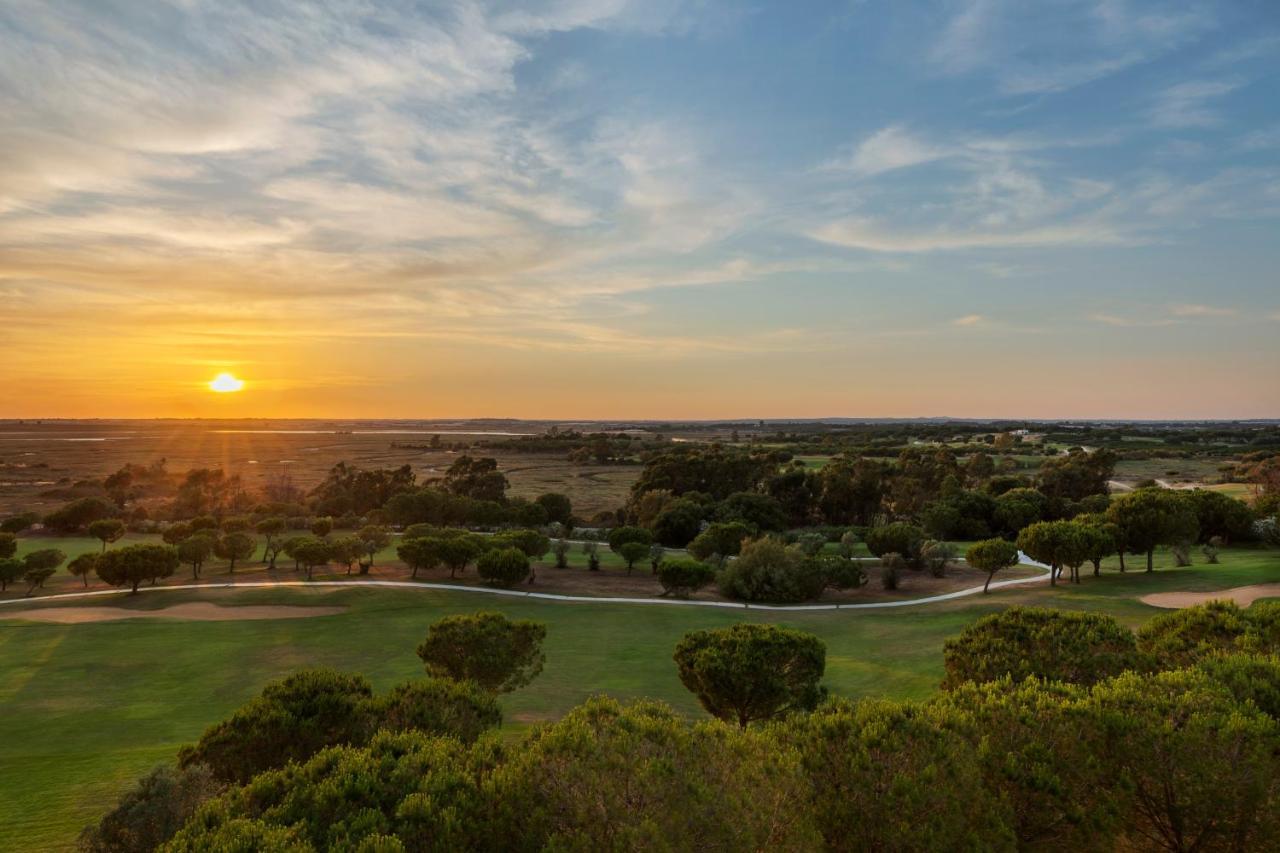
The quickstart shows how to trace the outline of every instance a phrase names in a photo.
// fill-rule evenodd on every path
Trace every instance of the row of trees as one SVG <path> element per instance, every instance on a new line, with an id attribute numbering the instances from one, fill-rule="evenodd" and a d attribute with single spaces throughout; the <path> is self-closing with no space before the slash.
<path id="1" fill-rule="evenodd" d="M 920 703 L 830 698 L 823 684 L 827 648 L 817 637 L 775 625 L 744 624 L 687 634 L 673 652 L 679 678 L 714 719 L 689 723 L 663 704 L 596 698 L 517 741 L 494 734 L 500 715 L 494 696 L 528 683 L 542 668 L 544 627 L 490 613 L 451 617 L 432 626 L 419 651 L 430 676 L 376 696 L 365 679 L 321 670 L 299 673 L 273 685 L 180 754 L 179 767 L 154 771 L 82 839 L 86 850 L 164 849 L 779 849 L 790 850 L 1055 849 L 1270 850 L 1280 823 L 1280 609 L 1216 605 L 1159 616 L 1136 635 L 1102 615 L 1015 609 L 980 620 L 947 645 L 944 691 Z"/>

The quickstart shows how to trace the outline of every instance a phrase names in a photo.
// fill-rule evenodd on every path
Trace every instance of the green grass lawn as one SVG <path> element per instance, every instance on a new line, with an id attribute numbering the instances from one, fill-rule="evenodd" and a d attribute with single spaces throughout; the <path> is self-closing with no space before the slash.
<path id="1" fill-rule="evenodd" d="M 0 740 L 0 798 L 7 818 L 0 822 L 0 849 L 57 849 L 71 846 L 80 828 L 109 808 L 121 790 L 156 763 L 172 760 L 177 749 L 258 691 L 265 682 L 302 666 L 325 665 L 367 674 L 379 690 L 422 672 L 414 650 L 431 622 L 447 614 L 490 608 L 548 623 L 547 668 L 532 685 L 502 699 L 508 726 L 514 731 L 540 720 L 557 718 L 590 695 L 603 692 L 623 698 L 656 697 L 691 715 L 702 713 L 678 681 L 671 654 L 678 639 L 689 630 L 748 620 L 784 623 L 818 634 L 828 645 L 827 685 L 842 696 L 925 697 L 942 678 L 942 643 L 981 615 L 1017 602 L 1110 612 L 1134 627 L 1156 612 L 1135 600 L 1144 593 L 1177 589 L 1213 589 L 1280 580 L 1280 551 L 1224 550 L 1221 565 L 1172 570 L 1167 555 L 1160 555 L 1158 572 L 1145 574 L 1136 558 L 1125 576 L 1110 567 L 1101 579 L 1086 576 L 1081 586 L 1039 587 L 898 610 L 767 614 L 717 608 L 561 603 L 427 590 L 334 589 L 267 589 L 239 592 L 172 591 L 94 599 L 89 604 L 151 609 L 202 599 L 224 604 L 340 604 L 350 608 L 340 615 L 279 621 L 195 622 L 140 620 L 73 625 L 33 623 L 3 618 L 15 604 L 0 609 L 0 716 L 7 730 Z M 72 540 L 61 540 L 65 551 L 72 553 Z"/>

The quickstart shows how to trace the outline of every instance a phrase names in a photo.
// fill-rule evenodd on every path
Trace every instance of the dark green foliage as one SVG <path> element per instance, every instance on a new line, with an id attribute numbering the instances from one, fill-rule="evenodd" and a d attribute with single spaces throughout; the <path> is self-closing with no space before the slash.
<path id="1" fill-rule="evenodd" d="M 819 596 L 827 584 L 820 565 L 809 559 L 797 546 L 788 546 L 773 537 L 746 541 L 738 558 L 726 564 L 716 579 L 721 593 L 727 597 L 745 601 L 766 602 L 799 602 L 813 599 Z"/>
<path id="2" fill-rule="evenodd" d="M 1141 668 L 1134 634 L 1111 617 L 1100 614 L 1035 608 L 1013 607 L 1004 611 L 984 617 L 966 628 L 958 637 L 948 640 L 944 647 L 944 689 L 953 689 L 967 681 L 988 682 L 1010 677 L 1015 681 L 1031 676 L 1047 680 L 1089 685 L 1131 669 Z"/>
<path id="3" fill-rule="evenodd" d="M 1005 492 L 997 497 L 994 515 L 994 521 L 1000 532 L 1009 537 L 1015 537 L 1021 530 L 1029 525 L 1047 519 L 1049 510 L 1049 500 L 1044 494 L 1032 488 L 1015 488 Z"/>
<path id="4" fill-rule="evenodd" d="M 221 792 L 226 785 L 214 779 L 207 767 L 196 765 L 181 770 L 161 764 L 139 780 L 135 787 L 125 793 L 115 807 L 104 816 L 98 824 L 86 828 L 79 840 L 79 849 L 88 853 L 128 853 L 154 850 L 172 837 L 190 820 L 200 805 Z"/>
<path id="5" fill-rule="evenodd" d="M 64 563 L 66 558 L 65 552 L 55 548 L 48 548 L 29 552 L 23 558 L 23 563 L 26 570 L 35 570 L 56 569 Z"/>
<path id="6" fill-rule="evenodd" d="M 648 557 L 651 546 L 641 542 L 625 542 L 617 550 L 617 552 L 627 564 L 627 573 L 631 574 L 636 563 L 641 561 Z"/>
<path id="7" fill-rule="evenodd" d="M 810 710 L 821 700 L 825 692 L 819 685 L 825 669 L 826 646 L 821 640 L 810 634 L 773 625 L 738 624 L 724 629 L 689 632 L 677 645 L 674 656 L 681 681 L 698 699 L 703 708 L 714 716 L 744 727 L 751 722 L 771 719 L 796 710 Z"/>
<path id="8" fill-rule="evenodd" d="M 1238 702 L 1251 704 L 1272 718 L 1280 722 L 1280 652 L 1267 655 L 1230 654 L 1207 657 L 1197 667 L 1214 681 L 1226 688 Z"/>
<path id="9" fill-rule="evenodd" d="M 1182 492 L 1183 497 L 1189 502 L 1197 520 L 1200 543 L 1206 543 L 1215 537 L 1227 543 L 1249 539 L 1255 515 L 1245 503 L 1222 493 L 1204 489 L 1194 489 Z"/>
<path id="10" fill-rule="evenodd" d="M 805 785 L 793 750 L 782 749 L 764 733 L 732 729 L 714 720 L 691 726 L 664 704 L 644 701 L 625 708 L 610 698 L 594 698 L 520 745 L 494 774 L 493 806 L 501 836 L 491 840 L 489 849 L 610 850 L 812 850 L 819 846 L 805 807 Z"/>
<path id="11" fill-rule="evenodd" d="M 214 550 L 218 558 L 229 560 L 229 571 L 234 572 L 235 565 L 237 560 L 243 561 L 251 558 L 256 550 L 256 540 L 248 534 L 243 532 L 231 532 L 216 540 Z M 294 558 L 299 559 L 296 549 L 290 553 Z"/>
<path id="12" fill-rule="evenodd" d="M 477 572 L 481 578 L 493 586 L 510 587 L 522 582 L 528 578 L 530 573 L 530 561 L 528 556 L 518 548 L 500 548 L 488 550 L 477 558 Z"/>
<path id="13" fill-rule="evenodd" d="M 549 522 L 558 523 L 562 525 L 569 525 L 572 521 L 572 503 L 569 497 L 563 494 L 555 493 L 545 493 L 537 498 L 535 502 L 542 507 L 546 514 Z"/>
<path id="14" fill-rule="evenodd" d="M 925 535 L 919 527 L 903 522 L 896 522 L 891 524 L 870 528 L 866 533 L 865 542 L 871 553 L 878 557 L 888 553 L 896 553 L 912 564 L 919 558 L 920 549 L 925 541 Z"/>
<path id="15" fill-rule="evenodd" d="M 1010 568 L 1018 564 L 1019 554 L 1016 546 L 1004 539 L 994 538 L 975 543 L 966 550 L 965 557 L 966 563 L 973 568 L 988 573 L 983 592 L 988 592 L 991 580 L 998 571 Z"/>
<path id="16" fill-rule="evenodd" d="M 548 537 L 536 530 L 530 529 L 505 530 L 492 538 L 496 547 L 512 547 L 518 549 L 531 559 L 540 560 L 550 550 L 551 544 Z"/>
<path id="17" fill-rule="evenodd" d="M 787 518 L 779 502 L 772 496 L 748 492 L 738 492 L 730 495 L 716 506 L 716 517 L 722 522 L 738 522 L 750 528 L 752 532 L 780 532 L 787 527 Z"/>
<path id="18" fill-rule="evenodd" d="M 494 693 L 509 692 L 528 683 L 541 672 L 545 659 L 542 644 L 546 635 L 546 625 L 528 620 L 511 620 L 499 612 L 479 611 L 473 614 L 450 616 L 431 624 L 426 638 L 416 651 L 429 673 L 440 677 L 474 681 L 484 690 Z"/>
<path id="19" fill-rule="evenodd" d="M 945 707 L 871 701 L 855 703 L 838 700 L 823 704 L 813 714 L 792 716 L 778 731 L 779 740 L 797 750 L 810 784 L 810 807 L 828 850 L 848 851 L 891 850 L 1014 850 L 1015 844 L 1002 803 L 984 786 L 977 751 L 953 730 L 965 724 L 957 712 Z"/>
<path id="20" fill-rule="evenodd" d="M 444 487 L 450 494 L 475 500 L 501 503 L 505 501 L 508 481 L 498 468 L 496 460 L 492 458 L 474 458 L 464 454 L 456 459 L 446 472 L 443 482 Z"/>
<path id="21" fill-rule="evenodd" d="M 39 515 L 33 512 L 26 512 L 16 514 L 5 519 L 0 524 L 0 533 L 17 534 L 25 531 L 29 529 L 40 520 Z"/>
<path id="22" fill-rule="evenodd" d="M 17 546 L 16 537 L 14 533 L 8 532 L 0 532 L 0 559 L 13 557 L 16 552 Z"/>
<path id="23" fill-rule="evenodd" d="M 85 553 L 79 555 L 71 560 L 67 566 L 68 571 L 71 575 L 82 578 L 84 586 L 88 587 L 88 576 L 94 573 L 98 555 L 90 553 Z"/>
<path id="24" fill-rule="evenodd" d="M 127 529 L 125 523 L 118 519 L 100 519 L 90 523 L 86 528 L 89 535 L 100 540 L 103 544 L 104 551 L 108 543 L 117 541 L 125 535 Z"/>
<path id="25" fill-rule="evenodd" d="M 404 538 L 397 547 L 397 557 L 411 569 L 411 576 L 416 579 L 420 570 L 432 570 L 441 564 L 440 538 L 416 535 L 412 538 Z"/>
<path id="26" fill-rule="evenodd" d="M 622 545 L 631 542 L 641 543 L 647 547 L 652 544 L 654 538 L 652 533 L 645 528 L 632 526 L 623 526 L 612 529 L 608 535 L 608 543 L 611 550 L 617 552 Z"/>
<path id="27" fill-rule="evenodd" d="M 695 559 L 677 557 L 664 559 L 659 564 L 657 574 L 658 579 L 663 588 L 662 596 L 673 595 L 678 598 L 685 598 L 713 581 L 716 573 L 712 567 Z"/>
<path id="28" fill-rule="evenodd" d="M 439 678 L 426 678 L 400 684 L 373 700 L 369 711 L 379 727 L 395 730 L 415 730 L 434 735 L 454 737 L 465 743 L 475 742 L 485 731 L 498 728 L 502 721 L 501 709 L 493 695 L 482 690 L 473 682 Z"/>
<path id="29" fill-rule="evenodd" d="M 1083 737 L 1082 750 L 1098 763 L 1111 793 L 1121 801 L 1128 836 L 1148 849 L 1181 850 L 1259 850 L 1272 848 L 1280 830 L 1280 768 L 1276 750 L 1280 737 L 1280 723 L 1257 710 L 1237 703 L 1228 690 L 1200 672 L 1185 670 L 1144 677 L 1131 673 L 1097 685 L 1082 705 L 1086 720 L 1079 730 Z"/>
<path id="30" fill-rule="evenodd" d="M 1104 448 L 1090 453 L 1076 448 L 1067 454 L 1046 459 L 1037 471 L 1036 484 L 1038 490 L 1048 497 L 1076 501 L 1081 501 L 1092 496 L 1108 494 L 1108 481 L 1113 477 L 1117 458 L 1114 452 Z"/>
<path id="31" fill-rule="evenodd" d="M 179 560 L 192 566 L 193 576 L 198 579 L 203 565 L 215 551 L 216 543 L 212 536 L 206 533 L 202 533 L 189 536 L 178 543 L 176 547 Z"/>
<path id="32" fill-rule="evenodd" d="M 86 497 L 71 502 L 44 517 L 43 522 L 50 530 L 66 534 L 73 533 L 85 528 L 94 521 L 110 518 L 118 511 L 114 504 L 107 500 L 95 497 Z"/>
<path id="33" fill-rule="evenodd" d="M 1229 601 L 1212 601 L 1206 604 L 1163 613 L 1154 617 L 1139 630 L 1137 636 L 1139 649 L 1159 668 L 1170 669 L 1189 666 L 1215 655 L 1240 652 L 1262 654 L 1280 654 L 1280 603 L 1258 603 L 1246 610 Z"/>
<path id="34" fill-rule="evenodd" d="M 667 547 L 683 548 L 698 535 L 702 522 L 707 516 L 710 510 L 707 504 L 686 498 L 682 498 L 667 503 L 656 517 L 652 526 L 653 536 L 659 543 Z"/>
<path id="35" fill-rule="evenodd" d="M 1157 488 L 1143 488 L 1115 497 L 1107 510 L 1107 520 L 1117 526 L 1120 540 L 1131 553 L 1146 554 L 1148 572 L 1153 570 L 1152 560 L 1154 549 L 1160 545 L 1195 541 L 1198 535 L 1198 524 L 1194 507 L 1190 499 L 1176 491 Z"/>
<path id="36" fill-rule="evenodd" d="M 294 544 L 291 550 L 291 555 L 302 567 L 306 572 L 307 578 L 311 579 L 314 568 L 328 564 L 332 560 L 333 552 L 330 543 L 320 538 L 314 536 L 303 538 Z"/>
<path id="37" fill-rule="evenodd" d="M 754 531 L 742 522 L 718 522 L 710 525 L 696 537 L 688 546 L 689 553 L 700 560 L 706 560 L 715 555 L 725 557 L 738 555 L 744 540 L 753 535 Z"/>
<path id="38" fill-rule="evenodd" d="M 9 584 L 13 583 L 20 579 L 26 570 L 25 564 L 21 560 L 11 557 L 6 558 L 0 558 L 0 592 L 7 590 Z"/>
<path id="39" fill-rule="evenodd" d="M 260 695 L 236 711 L 230 718 L 207 729 L 195 745 L 183 747 L 179 754 L 179 765 L 185 768 L 200 764 L 207 765 L 215 779 L 242 784 L 264 770 L 280 767 L 290 761 L 304 760 L 328 746 L 361 742 L 367 735 L 372 688 L 363 676 L 345 674 L 326 669 L 301 670 L 266 686 Z"/>

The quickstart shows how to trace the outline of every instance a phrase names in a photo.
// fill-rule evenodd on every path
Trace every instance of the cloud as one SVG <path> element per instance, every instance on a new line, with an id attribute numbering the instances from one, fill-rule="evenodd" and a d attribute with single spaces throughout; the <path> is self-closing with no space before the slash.
<path id="1" fill-rule="evenodd" d="M 1170 307 L 1170 313 L 1179 317 L 1226 317 L 1235 316 L 1238 312 L 1235 308 L 1213 306 L 1198 304 L 1179 304 Z"/>
<path id="2" fill-rule="evenodd" d="M 916 232 L 886 230 L 864 220 L 854 219 L 835 222 L 810 232 L 814 239 L 846 247 L 878 252 L 902 252 L 906 253 L 993 248 L 1039 248 L 1057 246 L 1097 246 L 1130 244 L 1131 239 L 1108 229 L 1081 224 L 995 231 L 972 230 L 968 231 L 937 230 Z"/>
<path id="3" fill-rule="evenodd" d="M 1023 3 L 1016 0 L 966 0 L 948 20 L 927 54 L 930 61 L 946 74 L 963 75 L 985 72 L 995 78 L 999 93 L 1013 97 L 1059 92 L 1080 86 L 1160 57 L 1206 34 L 1217 24 L 1206 9 L 1172 9 L 1164 4 L 1102 0 L 1091 3 Z"/>
<path id="4" fill-rule="evenodd" d="M 912 135 L 899 125 L 884 127 L 859 144 L 850 156 L 830 161 L 823 168 L 848 170 L 863 176 L 870 176 L 934 161 L 955 155 L 955 150 L 931 144 Z"/>
<path id="5" fill-rule="evenodd" d="M 1090 316 L 1094 321 L 1110 326 L 1122 328 L 1162 327 L 1176 325 L 1181 321 L 1168 318 L 1140 318 L 1136 319 L 1103 313 L 1096 313 Z"/>
<path id="6" fill-rule="evenodd" d="M 979 325 L 985 322 L 984 316 L 979 314 L 969 314 L 954 319 L 950 321 L 952 325 L 962 327 L 970 327 Z"/>
<path id="7" fill-rule="evenodd" d="M 1211 127 L 1222 122 L 1220 115 L 1209 106 L 1210 102 L 1234 91 L 1243 85 L 1243 80 L 1233 79 L 1229 80 L 1208 80 L 1188 81 L 1167 88 L 1158 95 L 1154 104 L 1147 112 L 1148 119 L 1158 126 L 1174 128 L 1196 128 Z"/>

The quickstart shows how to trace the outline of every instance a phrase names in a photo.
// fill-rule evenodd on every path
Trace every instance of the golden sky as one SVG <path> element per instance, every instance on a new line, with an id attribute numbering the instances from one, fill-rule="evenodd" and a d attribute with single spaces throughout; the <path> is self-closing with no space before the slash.
<path id="1" fill-rule="evenodd" d="M 1023 4 L 958 3 L 950 16 L 856 5 L 610 0 L 459 0 L 432 5 L 343 1 L 271 11 L 257 3 L 188 0 L 128 5 L 16 2 L 0 9 L 0 388 L 0 417 L 341 417 L 718 418 L 864 416 L 1233 418 L 1280 416 L 1280 243 L 1280 106 L 1267 86 L 1278 69 L 1273 15 L 1132 1 L 1102 17 L 1087 3 L 1050 22 Z M 221 371 L 245 380 L 242 392 L 215 395 L 208 384 Z"/>

